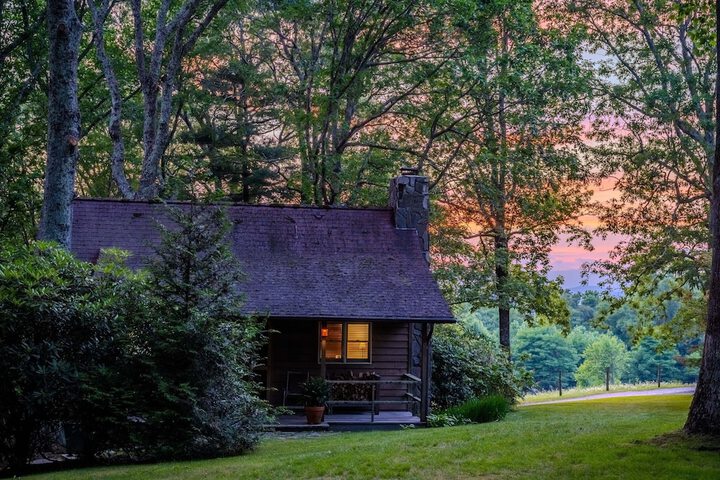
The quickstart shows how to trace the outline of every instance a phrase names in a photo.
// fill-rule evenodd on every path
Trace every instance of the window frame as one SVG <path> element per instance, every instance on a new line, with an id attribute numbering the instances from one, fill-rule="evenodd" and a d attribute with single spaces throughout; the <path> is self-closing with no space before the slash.
<path id="1" fill-rule="evenodd" d="M 325 359 L 325 364 L 331 364 L 364 365 L 372 364 L 373 356 L 373 323 L 369 321 L 363 321 L 334 320 L 330 321 L 325 321 L 326 324 L 337 323 L 341 324 L 342 328 L 342 335 L 341 350 L 342 360 L 333 360 Z M 347 324 L 368 324 L 368 359 L 347 359 L 347 346 L 348 342 L 347 337 L 348 331 Z M 323 322 L 319 320 L 317 327 L 317 340 L 318 338 L 317 350 L 318 364 L 322 364 L 322 340 L 321 331 Z"/>

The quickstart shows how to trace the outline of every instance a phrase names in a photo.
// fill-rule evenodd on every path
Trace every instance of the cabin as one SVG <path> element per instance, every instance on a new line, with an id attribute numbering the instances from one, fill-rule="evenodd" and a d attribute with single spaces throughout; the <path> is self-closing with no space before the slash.
<path id="1" fill-rule="evenodd" d="M 233 252 L 239 260 L 247 277 L 239 287 L 245 296 L 245 313 L 266 318 L 271 333 L 262 377 L 267 398 L 272 404 L 292 409 L 301 406 L 300 384 L 312 376 L 322 376 L 331 383 L 330 417 L 358 415 L 371 422 L 394 421 L 401 423 L 425 422 L 430 398 L 431 340 L 434 324 L 455 321 L 429 269 L 429 204 L 428 179 L 407 168 L 390 182 L 388 208 L 323 208 L 303 206 L 227 204 L 225 209 L 232 226 L 229 240 Z M 105 199 L 76 199 L 73 203 L 72 252 L 81 260 L 96 262 L 103 248 L 118 247 L 134 253 L 129 261 L 131 268 L 141 267 L 153 253 L 153 245 L 159 241 L 158 223 L 167 224 L 167 204 Z M 165 202 L 175 207 L 187 208 L 187 202 Z"/>

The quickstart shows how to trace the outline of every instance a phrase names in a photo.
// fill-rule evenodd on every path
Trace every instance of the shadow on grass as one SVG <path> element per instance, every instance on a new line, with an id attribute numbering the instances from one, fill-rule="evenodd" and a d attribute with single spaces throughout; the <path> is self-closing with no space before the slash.
<path id="1" fill-rule="evenodd" d="M 678 430 L 657 436 L 643 443 L 665 448 L 678 448 L 702 451 L 720 452 L 720 436 L 704 435 L 691 435 L 682 430 Z"/>

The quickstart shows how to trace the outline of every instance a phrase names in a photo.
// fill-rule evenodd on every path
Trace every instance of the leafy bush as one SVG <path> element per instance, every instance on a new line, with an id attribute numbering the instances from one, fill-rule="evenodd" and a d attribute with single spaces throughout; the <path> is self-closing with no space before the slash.
<path id="1" fill-rule="evenodd" d="M 76 261 L 68 252 L 43 242 L 26 246 L 0 248 L 0 386 L 0 469 L 20 470 L 40 449 L 48 446 L 51 431 L 57 429 L 58 423 L 78 417 L 78 402 L 83 366 L 95 364 L 99 353 L 98 346 L 108 336 L 110 313 L 96 314 L 104 299 L 97 289 L 92 266 Z"/>
<path id="2" fill-rule="evenodd" d="M 483 336 L 470 332 L 461 324 L 437 326 L 433 337 L 433 360 L 431 394 L 434 408 L 442 409 L 461 404 L 470 398 L 498 394 L 513 402 L 531 384 L 532 378 L 522 369 L 515 370 L 506 353 L 491 340 Z"/>
<path id="3" fill-rule="evenodd" d="M 453 426 L 462 425 L 470 423 L 470 421 L 462 417 L 458 417 L 447 413 L 442 412 L 435 414 L 429 414 L 427 418 L 427 427 L 446 427 Z"/>
<path id="4" fill-rule="evenodd" d="M 500 395 L 489 395 L 470 399 L 460 405 L 446 409 L 445 413 L 456 418 L 462 418 L 474 423 L 482 423 L 491 422 L 503 419 L 510 410 L 511 405 L 507 398 Z"/>
<path id="5" fill-rule="evenodd" d="M 132 458 L 183 458 L 236 454 L 254 446 L 264 425 L 270 422 L 270 406 L 256 396 L 259 387 L 253 374 L 264 339 L 263 325 L 240 314 L 241 298 L 235 287 L 241 274 L 224 240 L 228 227 L 220 210 L 198 208 L 187 213 L 171 212 L 176 228 L 164 231 L 156 262 L 149 272 L 133 272 L 123 265 L 127 254 L 116 250 L 104 252 L 97 266 L 78 261 L 68 252 L 43 242 L 21 247 L 0 246 L 0 468 L 19 472 L 28 461 L 54 441 L 54 432 L 64 425 L 80 433 L 80 454 L 90 460 L 105 451 L 124 452 Z"/>

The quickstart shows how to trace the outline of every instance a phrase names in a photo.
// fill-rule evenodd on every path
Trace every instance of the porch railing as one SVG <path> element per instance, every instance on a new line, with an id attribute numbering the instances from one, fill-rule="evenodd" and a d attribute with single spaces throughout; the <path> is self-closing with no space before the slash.
<path id="1" fill-rule="evenodd" d="M 399 379 L 389 379 L 367 380 L 358 379 L 348 380 L 326 380 L 331 385 L 366 385 L 370 387 L 370 398 L 367 400 L 336 400 L 332 399 L 332 387 L 331 390 L 331 398 L 327 403 L 330 408 L 337 406 L 370 406 L 371 412 L 371 422 L 374 422 L 376 407 L 383 405 L 404 405 L 413 407 L 413 412 L 421 407 L 421 400 L 420 396 L 421 386 L 421 379 L 414 375 L 405 372 Z M 382 400 L 378 399 L 378 390 L 381 385 L 396 385 L 405 386 L 406 390 L 403 395 L 404 399 L 400 400 Z"/>

